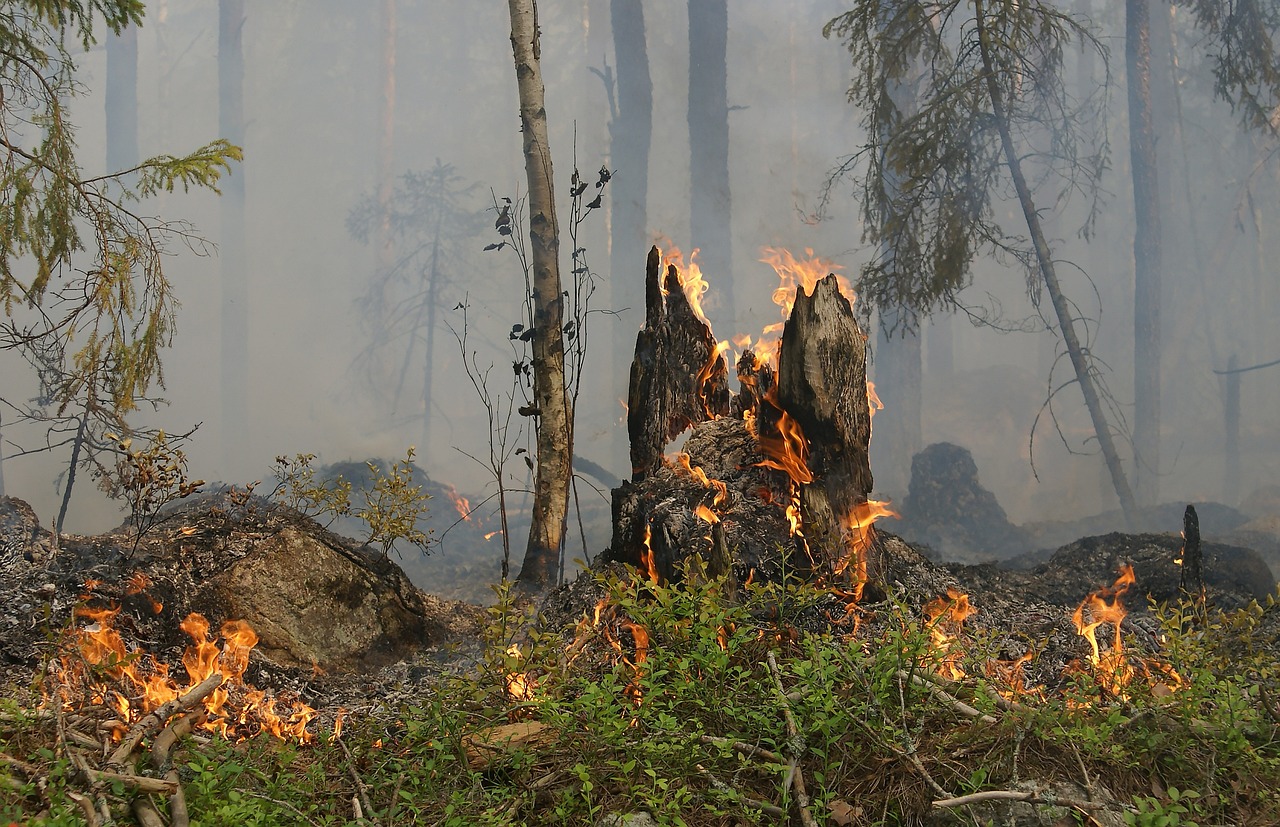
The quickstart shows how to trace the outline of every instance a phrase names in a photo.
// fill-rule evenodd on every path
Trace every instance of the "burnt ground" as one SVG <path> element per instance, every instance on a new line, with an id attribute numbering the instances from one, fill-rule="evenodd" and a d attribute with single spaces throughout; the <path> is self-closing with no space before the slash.
<path id="1" fill-rule="evenodd" d="M 201 611 L 215 626 L 229 619 L 244 619 L 260 631 L 264 643 L 253 653 L 246 680 L 264 689 L 297 696 L 329 716 L 340 706 L 353 711 L 394 708 L 423 694 L 440 676 L 474 669 L 481 660 L 484 612 L 473 604 L 439 599 L 416 589 L 394 563 L 328 531 L 301 514 L 259 499 L 223 494 L 182 507 L 136 544 L 128 528 L 97 536 L 64 536 L 56 543 L 21 500 L 0 500 L 0 528 L 6 542 L 23 542 L 21 557 L 0 580 L 0 684 L 23 692 L 51 659 L 76 605 L 122 606 L 116 625 L 126 640 L 176 668 L 189 639 L 178 627 L 189 611 Z M 965 634 L 986 651 L 1008 661 L 1035 650 L 1027 681 L 1051 688 L 1061 682 L 1065 665 L 1085 655 L 1087 648 L 1069 617 L 1087 593 L 1111 583 L 1121 562 L 1133 565 L 1138 582 L 1123 600 L 1130 613 L 1123 626 L 1141 648 L 1155 649 L 1158 625 L 1147 605 L 1177 598 L 1179 571 L 1173 561 L 1182 543 L 1176 536 L 1114 534 L 1080 540 L 1013 570 L 989 566 L 939 565 L 890 532 L 877 532 L 877 549 L 885 562 L 883 587 L 871 588 L 854 612 L 834 593 L 797 607 L 780 603 L 761 607 L 761 620 L 815 630 L 852 631 L 856 622 L 869 640 L 890 617 L 889 600 L 920 617 L 925 604 L 955 588 L 966 592 L 977 612 L 965 622 Z M 1276 585 L 1257 555 L 1244 549 L 1206 544 L 1205 567 L 1210 601 L 1226 610 L 1265 600 Z M 547 597 L 542 606 L 544 627 L 566 629 L 596 605 L 605 592 L 592 576 L 581 576 Z M 1259 638 L 1280 649 L 1280 606 L 1263 611 Z M 277 616 L 282 611 L 314 618 L 313 628 L 299 630 Z M 312 638 L 346 646 L 318 649 Z M 250 599 L 256 590 L 283 600 Z M 363 639 L 347 626 L 375 631 Z M 607 569 L 622 576 L 624 568 L 612 563 Z M 347 571 L 336 581 L 329 571 Z"/>

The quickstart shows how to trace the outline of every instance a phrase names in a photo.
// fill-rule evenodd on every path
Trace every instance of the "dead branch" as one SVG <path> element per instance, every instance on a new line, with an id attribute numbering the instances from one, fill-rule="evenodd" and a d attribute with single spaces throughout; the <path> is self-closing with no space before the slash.
<path id="1" fill-rule="evenodd" d="M 83 764 L 80 771 L 91 784 L 120 782 L 138 792 L 147 793 L 172 794 L 175 788 L 175 784 L 168 780 L 106 770 L 95 770 Z"/>
<path id="2" fill-rule="evenodd" d="M 135 724 L 111 756 L 107 766 L 123 766 L 142 739 L 158 730 L 170 717 L 179 712 L 187 710 L 199 703 L 220 686 L 224 679 L 221 673 L 215 672 L 183 696 L 161 705 Z"/>
<path id="3" fill-rule="evenodd" d="M 788 751 L 792 753 L 788 760 L 789 774 L 796 798 L 802 824 L 806 827 L 818 827 L 810 810 L 810 801 L 804 779 L 802 769 L 799 764 L 799 756 L 805 751 L 805 744 L 787 699 L 787 694 L 781 680 L 781 675 L 774 652 L 768 651 L 767 658 L 770 672 L 774 685 L 783 707 L 788 735 Z"/>
<path id="4" fill-rule="evenodd" d="M 1051 796 L 1042 796 L 1034 792 L 1007 790 L 991 790 L 950 798 L 932 801 L 934 808 L 956 808 L 986 801 L 1021 801 L 1033 804 L 1042 804 L 1086 810 L 1108 809 L 1109 805 L 1105 803 L 1082 801 Z"/>
<path id="5" fill-rule="evenodd" d="M 188 734 L 207 719 L 208 712 L 202 708 L 178 718 L 158 734 L 153 742 L 150 753 L 150 759 L 153 767 L 158 771 L 164 771 L 169 762 L 171 750 L 178 740 Z"/>
<path id="6" fill-rule="evenodd" d="M 337 742 L 347 760 L 349 773 L 356 787 L 358 798 L 352 798 L 356 821 L 362 820 L 366 817 L 362 814 L 362 806 L 364 811 L 368 813 L 368 820 L 376 825 L 380 823 L 376 817 L 376 812 L 371 805 L 367 795 L 367 787 L 359 775 L 355 767 L 355 763 L 352 755 L 344 741 L 340 737 Z"/>
<path id="7" fill-rule="evenodd" d="M 944 690 L 937 684 L 923 678 L 919 675 L 902 670 L 898 670 L 897 675 L 900 679 L 907 680 L 919 686 L 926 688 L 938 699 L 956 711 L 968 717 L 978 719 L 985 723 L 996 723 L 997 719 L 959 700 Z"/>
<path id="8" fill-rule="evenodd" d="M 776 753 L 744 742 L 716 736 L 702 735 L 699 739 L 704 743 L 722 746 L 730 746 L 735 750 L 751 757 L 757 757 L 769 762 L 781 765 L 786 763 L 785 759 Z"/>
<path id="9" fill-rule="evenodd" d="M 773 818 L 780 819 L 785 818 L 785 811 L 775 805 L 749 797 L 730 785 L 722 781 L 700 764 L 694 765 L 699 773 L 704 776 L 713 787 L 719 791 L 730 794 L 744 805 L 753 809 L 757 809 Z"/>

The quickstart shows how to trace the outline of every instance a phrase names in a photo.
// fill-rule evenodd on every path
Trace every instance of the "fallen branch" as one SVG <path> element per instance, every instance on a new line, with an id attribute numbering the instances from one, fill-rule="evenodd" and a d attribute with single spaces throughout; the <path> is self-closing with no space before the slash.
<path id="1" fill-rule="evenodd" d="M 146 796 L 139 796 L 132 801 L 132 809 L 140 827 L 165 827 L 165 823 L 156 808 Z"/>
<path id="2" fill-rule="evenodd" d="M 174 721 L 157 735 L 153 742 L 150 752 L 151 765 L 158 771 L 164 771 L 169 763 L 171 750 L 179 739 L 191 733 L 194 728 L 204 723 L 209 714 L 203 708 L 189 713 Z"/>
<path id="3" fill-rule="evenodd" d="M 721 746 L 728 746 L 739 752 L 752 757 L 757 757 L 769 762 L 781 765 L 786 763 L 786 759 L 774 752 L 744 742 L 716 736 L 702 735 L 699 739 L 704 743 Z"/>
<path id="4" fill-rule="evenodd" d="M 201 702 L 220 686 L 225 678 L 221 673 L 215 672 L 182 696 L 158 707 L 135 724 L 128 734 L 112 754 L 108 762 L 108 766 L 123 766 L 142 739 L 160 729 L 168 719 L 179 712 L 187 710 Z"/>
<path id="5" fill-rule="evenodd" d="M 992 687 L 988 686 L 986 690 L 987 694 L 998 707 L 1007 712 L 1029 713 L 1033 710 L 1029 707 L 1016 701 L 1010 700 L 999 694 L 999 692 Z"/>
<path id="6" fill-rule="evenodd" d="M 913 673 L 908 673 L 903 670 L 897 670 L 897 676 L 927 689 L 937 698 L 958 712 L 968 717 L 977 719 L 987 723 L 997 723 L 997 719 L 990 715 L 984 713 L 956 698 L 944 690 L 936 683 L 924 679 Z"/>
<path id="7" fill-rule="evenodd" d="M 799 756 L 805 751 L 805 744 L 787 699 L 787 694 L 781 680 L 781 675 L 774 652 L 768 651 L 767 656 L 770 673 L 782 705 L 788 734 L 788 749 L 792 754 L 788 760 L 789 774 L 796 798 L 802 824 L 806 827 L 818 827 L 810 810 L 810 801 L 804 779 L 802 769 L 799 764 Z"/>
<path id="8" fill-rule="evenodd" d="M 956 808 L 986 801 L 1015 801 L 1088 810 L 1108 809 L 1108 805 L 1104 803 L 1045 796 L 1032 792 L 1008 790 L 991 790 L 950 798 L 932 801 L 934 808 Z"/>
<path id="9" fill-rule="evenodd" d="M 722 781 L 700 764 L 695 764 L 696 769 L 702 774 L 715 789 L 731 795 L 744 805 L 751 808 L 756 809 L 773 818 L 778 819 L 785 819 L 785 811 L 775 805 L 755 799 L 745 795 L 735 788 Z"/>
<path id="10" fill-rule="evenodd" d="M 174 782 L 168 780 L 106 770 L 94 770 L 86 765 L 81 767 L 81 771 L 91 784 L 119 782 L 139 792 L 147 793 L 172 794 L 176 786 Z"/>
<path id="11" fill-rule="evenodd" d="M 361 805 L 363 805 L 363 811 L 368 813 L 368 820 L 376 825 L 380 824 L 375 814 L 376 813 L 367 796 L 367 788 L 356 770 L 354 760 L 344 740 L 340 738 L 336 740 L 343 752 L 347 760 L 349 773 L 356 787 L 358 798 L 353 798 L 353 807 L 355 814 L 355 820 L 359 821 L 365 819 Z"/>

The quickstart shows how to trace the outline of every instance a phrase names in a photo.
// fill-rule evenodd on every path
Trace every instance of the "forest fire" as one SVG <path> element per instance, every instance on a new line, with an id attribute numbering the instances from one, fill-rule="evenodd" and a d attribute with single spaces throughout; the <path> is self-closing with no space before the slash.
<path id="1" fill-rule="evenodd" d="M 188 680 L 184 686 L 170 677 L 168 667 L 142 651 L 128 647 L 114 624 L 121 607 L 99 608 L 79 606 L 73 614 L 90 622 L 72 631 L 70 644 L 74 651 L 66 651 L 57 659 L 56 674 L 59 680 L 58 701 L 69 711 L 85 701 L 110 706 L 120 718 L 114 737 L 121 738 L 127 725 L 165 704 L 178 699 L 217 673 L 223 682 L 202 701 L 208 716 L 203 728 L 237 741 L 262 733 L 309 743 L 313 738 L 306 726 L 317 713 L 309 706 L 296 700 L 286 708 L 278 708 L 276 699 L 243 681 L 250 653 L 259 640 L 254 630 L 244 621 L 228 621 L 220 627 L 221 647 L 209 638 L 210 623 L 202 616 L 192 612 L 179 626 L 192 640 L 182 657 Z"/>

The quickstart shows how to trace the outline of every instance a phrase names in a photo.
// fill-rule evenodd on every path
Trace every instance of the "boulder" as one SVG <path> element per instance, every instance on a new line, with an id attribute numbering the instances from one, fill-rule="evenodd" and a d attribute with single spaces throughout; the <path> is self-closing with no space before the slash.
<path id="1" fill-rule="evenodd" d="M 1025 532 L 1011 523 L 992 492 L 981 486 L 973 456 L 966 448 L 950 443 L 934 443 L 913 457 L 909 492 L 902 504 L 902 521 L 892 527 L 894 531 L 910 542 L 927 546 L 942 560 L 970 564 L 1006 558 L 1026 551 L 1032 546 Z"/>

